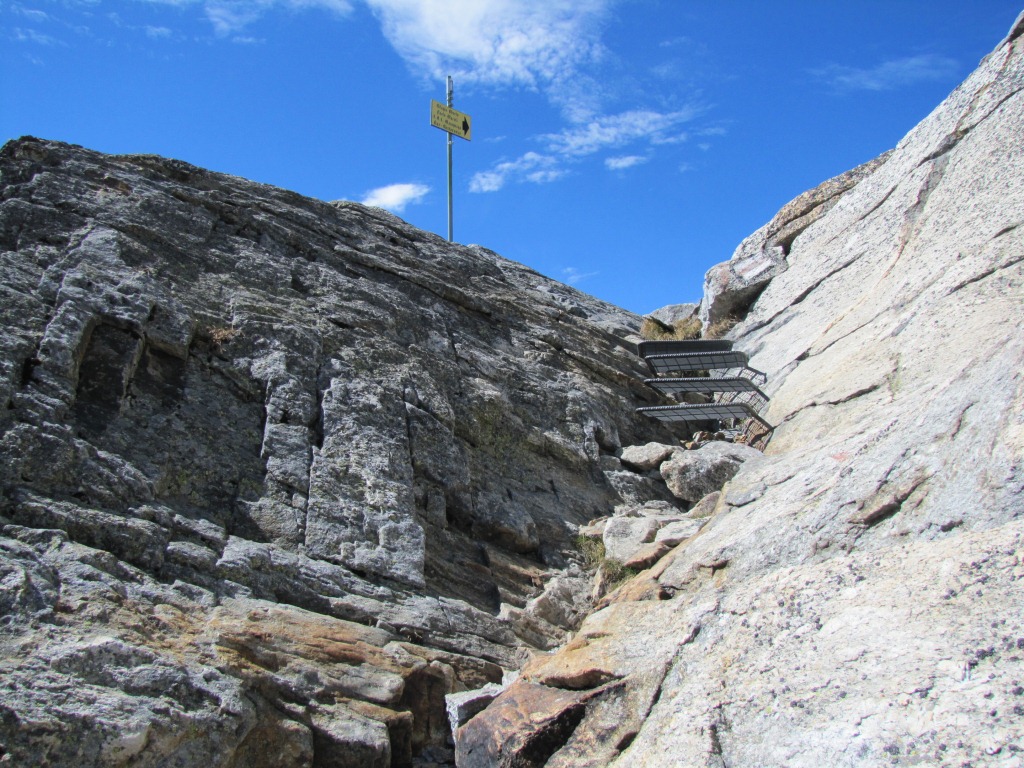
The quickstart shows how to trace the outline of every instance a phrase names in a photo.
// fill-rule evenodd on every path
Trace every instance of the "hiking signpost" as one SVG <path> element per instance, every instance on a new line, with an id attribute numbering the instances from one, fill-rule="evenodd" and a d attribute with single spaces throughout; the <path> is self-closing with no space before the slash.
<path id="1" fill-rule="evenodd" d="M 431 107 L 430 124 L 446 132 L 447 136 L 447 175 L 448 197 L 448 241 L 453 241 L 452 170 L 452 135 L 458 136 L 468 141 L 471 140 L 471 117 L 467 114 L 457 111 L 452 107 L 453 99 L 453 83 L 452 76 L 447 76 L 447 105 L 431 99 Z"/>

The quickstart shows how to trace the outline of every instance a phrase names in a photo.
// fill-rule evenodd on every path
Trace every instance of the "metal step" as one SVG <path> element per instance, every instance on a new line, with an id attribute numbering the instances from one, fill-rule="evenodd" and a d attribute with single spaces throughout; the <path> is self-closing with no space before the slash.
<path id="1" fill-rule="evenodd" d="M 705 393 L 752 392 L 766 399 L 768 398 L 751 379 L 740 377 L 720 378 L 708 377 L 686 378 L 659 377 L 644 379 L 644 383 L 656 389 L 664 394 Z"/>
<path id="2" fill-rule="evenodd" d="M 730 340 L 648 340 L 637 343 L 638 356 L 645 358 L 654 355 L 675 354 L 699 352 L 728 351 L 732 349 L 734 343 Z"/>
<path id="3" fill-rule="evenodd" d="M 771 427 L 754 410 L 751 406 L 745 403 L 711 403 L 707 404 L 682 404 L 662 406 L 653 406 L 637 408 L 636 412 L 650 416 L 666 422 L 688 422 L 731 419 L 737 418 L 742 419 L 753 418 L 766 426 Z"/>
<path id="4" fill-rule="evenodd" d="M 747 368 L 748 357 L 745 353 L 738 351 L 724 350 L 720 351 L 657 354 L 648 356 L 644 359 L 652 373 L 660 375 L 727 368 Z"/>

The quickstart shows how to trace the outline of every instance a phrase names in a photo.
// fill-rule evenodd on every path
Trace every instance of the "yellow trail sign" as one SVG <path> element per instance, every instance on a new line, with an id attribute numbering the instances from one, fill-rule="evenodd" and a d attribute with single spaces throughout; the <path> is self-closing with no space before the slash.
<path id="1" fill-rule="evenodd" d="M 467 114 L 463 113 L 434 100 L 431 100 L 431 111 L 430 124 L 448 133 L 467 140 L 471 140 L 471 117 Z"/>

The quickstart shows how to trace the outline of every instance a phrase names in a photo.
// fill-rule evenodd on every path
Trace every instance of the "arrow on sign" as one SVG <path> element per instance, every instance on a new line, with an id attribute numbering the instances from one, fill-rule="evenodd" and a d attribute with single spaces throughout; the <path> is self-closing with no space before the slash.
<path id="1" fill-rule="evenodd" d="M 467 114 L 454 109 L 432 99 L 431 104 L 431 125 L 451 134 L 469 141 L 471 137 L 472 118 Z"/>

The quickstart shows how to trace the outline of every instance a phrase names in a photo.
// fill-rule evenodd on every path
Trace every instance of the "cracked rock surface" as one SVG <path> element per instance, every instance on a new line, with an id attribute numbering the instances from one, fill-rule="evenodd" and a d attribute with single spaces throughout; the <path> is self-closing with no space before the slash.
<path id="1" fill-rule="evenodd" d="M 545 762 L 507 762 L 518 744 L 529 758 L 528 735 L 485 742 L 477 734 L 506 728 L 501 717 L 525 697 L 526 689 L 501 695 L 462 730 L 477 753 L 489 744 L 503 764 L 626 766 L 1024 766 L 1024 332 L 1024 14 L 1007 37 L 947 100 L 788 243 L 787 266 L 767 283 L 731 336 L 768 377 L 769 421 L 778 426 L 763 459 L 744 463 L 722 489 L 693 511 L 708 519 L 696 534 L 611 595 L 560 652 L 535 658 L 523 669 L 522 684 L 573 692 L 560 721 L 576 725 L 558 744 L 545 743 Z M 631 449 L 622 456 L 645 466 L 645 455 Z M 560 720 L 549 705 L 544 722 Z"/>
<path id="2" fill-rule="evenodd" d="M 27 137 L 0 150 L 0 699 L 0 763 L 63 766 L 373 766 L 451 763 L 445 695 L 497 683 L 533 649 L 560 646 L 588 609 L 589 587 L 573 542 L 576 528 L 641 495 L 642 489 L 610 482 L 604 469 L 623 445 L 672 440 L 659 424 L 633 414 L 633 406 L 651 400 L 632 341 L 640 319 L 475 246 L 454 246 L 374 208 L 320 201 L 154 156 L 112 156 Z"/>

